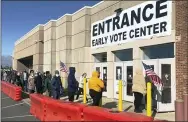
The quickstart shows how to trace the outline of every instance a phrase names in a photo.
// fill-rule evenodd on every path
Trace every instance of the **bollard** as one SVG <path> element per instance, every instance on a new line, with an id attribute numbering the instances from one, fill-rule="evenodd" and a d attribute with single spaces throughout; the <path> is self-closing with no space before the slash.
<path id="1" fill-rule="evenodd" d="M 122 99 L 122 80 L 119 80 L 119 94 L 118 105 L 118 109 L 119 111 L 123 111 L 122 108 L 123 110 Z"/>
<path id="2" fill-rule="evenodd" d="M 84 78 L 84 83 L 83 96 L 83 103 L 86 104 L 86 78 Z"/>
<path id="3" fill-rule="evenodd" d="M 147 116 L 151 117 L 152 114 L 151 109 L 151 82 L 148 82 L 147 85 Z"/>
<path id="4" fill-rule="evenodd" d="M 184 121 L 184 101 L 181 99 L 177 99 L 179 100 L 175 100 L 175 121 Z"/>

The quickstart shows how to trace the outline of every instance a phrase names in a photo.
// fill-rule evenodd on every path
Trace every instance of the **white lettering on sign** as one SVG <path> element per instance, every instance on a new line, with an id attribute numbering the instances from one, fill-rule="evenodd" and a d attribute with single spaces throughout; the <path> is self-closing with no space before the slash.
<path id="1" fill-rule="evenodd" d="M 133 40 L 144 39 L 149 39 L 153 36 L 163 36 L 170 35 L 171 33 L 171 25 L 172 5 L 172 1 L 162 0 L 159 0 L 155 1 L 148 1 L 138 5 L 122 11 L 120 15 L 115 14 L 102 20 L 92 23 L 91 32 L 91 47 L 94 48 L 102 47 L 111 45 L 124 43 L 129 42 Z"/>

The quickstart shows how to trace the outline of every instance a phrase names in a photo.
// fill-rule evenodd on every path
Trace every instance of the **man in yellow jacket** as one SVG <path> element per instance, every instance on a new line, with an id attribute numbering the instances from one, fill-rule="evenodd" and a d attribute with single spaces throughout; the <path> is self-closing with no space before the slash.
<path id="1" fill-rule="evenodd" d="M 93 100 L 93 104 L 91 105 L 95 106 L 99 106 L 100 101 L 102 97 L 102 89 L 104 88 L 104 84 L 102 80 L 100 79 L 99 78 L 99 73 L 96 71 L 95 70 L 92 74 L 92 76 L 89 81 L 88 86 L 89 84 L 89 93 L 91 97 Z"/>

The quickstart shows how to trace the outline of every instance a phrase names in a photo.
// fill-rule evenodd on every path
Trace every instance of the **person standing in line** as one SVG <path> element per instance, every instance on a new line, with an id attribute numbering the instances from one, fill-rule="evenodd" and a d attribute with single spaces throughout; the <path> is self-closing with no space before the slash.
<path id="1" fill-rule="evenodd" d="M 74 101 L 74 97 L 76 92 L 78 88 L 78 83 L 75 77 L 75 73 L 76 71 L 74 67 L 70 67 L 69 69 L 68 82 L 68 95 L 69 101 L 73 102 Z"/>
<path id="2" fill-rule="evenodd" d="M 23 75 L 23 81 L 24 91 L 27 92 L 28 92 L 27 88 L 28 80 L 28 72 L 27 74 L 26 70 L 24 70 Z"/>
<path id="3" fill-rule="evenodd" d="M 20 72 L 20 82 L 21 80 L 20 85 L 21 86 L 23 91 L 24 91 L 24 78 L 23 80 L 24 76 L 23 78 L 23 72 Z"/>
<path id="4" fill-rule="evenodd" d="M 11 79 L 11 83 L 14 84 L 16 83 L 16 71 L 12 71 L 12 72 L 11 76 L 12 74 Z"/>
<path id="5" fill-rule="evenodd" d="M 12 75 L 11 76 L 12 72 L 12 69 L 10 69 L 9 74 L 9 81 L 7 82 L 11 83 Z"/>
<path id="6" fill-rule="evenodd" d="M 3 79 L 3 72 L 1 68 L 1 82 Z"/>
<path id="7" fill-rule="evenodd" d="M 35 85 L 34 80 L 35 82 L 34 71 L 32 69 L 30 72 L 30 75 L 28 79 L 28 91 L 30 94 L 35 92 Z"/>
<path id="8" fill-rule="evenodd" d="M 6 71 L 4 71 L 3 76 L 3 80 L 6 81 L 7 81 L 7 75 Z"/>
<path id="9" fill-rule="evenodd" d="M 93 99 L 93 103 L 92 106 L 99 106 L 100 102 L 100 101 L 102 98 L 102 91 L 104 88 L 104 83 L 99 77 L 99 72 L 95 71 L 92 73 L 92 76 L 89 81 L 89 85 L 88 83 L 89 87 L 89 93 L 92 99 Z"/>
<path id="10" fill-rule="evenodd" d="M 80 94 L 84 95 L 82 94 L 85 94 L 83 92 L 84 82 L 84 78 L 86 78 L 87 74 L 85 73 L 84 72 L 80 78 L 79 82 L 79 86 L 77 94 L 76 100 L 78 100 Z M 86 98 L 87 102 L 88 102 L 87 96 Z M 87 82 L 87 81 L 86 80 L 86 82 Z"/>
<path id="11" fill-rule="evenodd" d="M 44 80 L 44 85 L 43 94 L 47 96 L 51 97 L 52 92 L 51 94 L 52 90 L 51 92 L 51 85 L 50 72 L 48 71 L 47 70 L 45 74 L 46 74 L 45 82 Z"/>
<path id="12" fill-rule="evenodd" d="M 17 86 L 21 86 L 21 72 L 17 72 L 16 80 L 16 84 Z"/>
<path id="13" fill-rule="evenodd" d="M 52 95 L 54 99 L 60 99 L 60 91 L 62 88 L 61 78 L 60 77 L 59 72 L 57 69 L 55 72 L 55 77 L 54 75 L 51 82 L 52 90 Z"/>
<path id="14" fill-rule="evenodd" d="M 134 108 L 135 106 L 134 112 L 138 113 L 142 113 L 142 110 L 140 109 L 142 102 L 143 97 L 146 93 L 146 86 L 145 79 L 143 75 L 143 71 L 140 69 L 136 69 L 135 76 L 133 78 L 133 83 L 132 90 L 134 94 Z"/>
<path id="15" fill-rule="evenodd" d="M 145 78 L 146 86 L 146 90 L 147 88 L 147 83 L 150 82 L 151 84 L 151 98 L 152 102 L 151 100 L 152 106 L 152 110 L 156 112 L 157 110 L 157 101 L 156 97 L 157 93 L 157 88 L 156 87 L 150 78 L 149 76 L 148 78 L 147 74 Z M 145 95 L 145 111 L 147 108 L 147 92 Z"/>
<path id="16" fill-rule="evenodd" d="M 42 78 L 40 74 L 40 72 L 37 72 L 35 76 L 35 81 L 36 91 L 38 94 L 42 94 Z"/>

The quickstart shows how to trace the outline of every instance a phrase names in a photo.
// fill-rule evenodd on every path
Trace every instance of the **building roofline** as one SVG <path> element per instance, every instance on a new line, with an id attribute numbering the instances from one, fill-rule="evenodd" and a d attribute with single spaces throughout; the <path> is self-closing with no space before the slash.
<path id="1" fill-rule="evenodd" d="M 43 26 L 43 24 L 39 24 L 36 26 L 31 30 L 25 34 L 15 42 L 15 46 L 16 45 L 22 42 L 23 40 L 22 39 L 27 35 L 32 32 L 32 31 L 38 27 Z"/>
<path id="2" fill-rule="evenodd" d="M 58 20 L 51 20 L 49 21 L 42 26 L 45 26 L 51 22 L 56 22 Z"/>
<path id="3" fill-rule="evenodd" d="M 105 1 L 101 1 L 96 4 L 92 6 L 85 6 L 75 12 L 71 14 L 69 14 L 67 13 L 62 16 L 61 17 L 57 19 L 57 21 L 68 15 L 72 16 L 73 15 L 74 15 L 82 10 L 86 8 L 93 8 L 99 5 Z"/>

